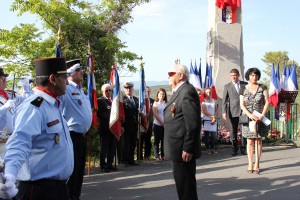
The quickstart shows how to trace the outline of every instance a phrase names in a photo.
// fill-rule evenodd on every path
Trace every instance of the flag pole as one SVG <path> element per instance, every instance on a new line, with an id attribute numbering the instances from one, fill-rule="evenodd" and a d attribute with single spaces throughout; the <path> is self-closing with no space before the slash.
<path id="1" fill-rule="evenodd" d="M 90 171 L 91 155 L 91 127 L 88 132 L 88 176 L 90 176 Z M 91 54 L 90 43 L 88 40 L 88 52 L 89 56 Z"/>

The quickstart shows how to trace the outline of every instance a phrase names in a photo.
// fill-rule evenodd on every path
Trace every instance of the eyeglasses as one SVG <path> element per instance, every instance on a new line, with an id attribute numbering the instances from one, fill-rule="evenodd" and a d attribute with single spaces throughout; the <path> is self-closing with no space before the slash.
<path id="1" fill-rule="evenodd" d="M 176 72 L 168 72 L 168 76 L 171 77 L 175 75 L 176 74 L 178 73 Z"/>
<path id="2" fill-rule="evenodd" d="M 107 90 L 104 91 L 106 92 L 111 92 L 113 90 L 109 89 Z"/>

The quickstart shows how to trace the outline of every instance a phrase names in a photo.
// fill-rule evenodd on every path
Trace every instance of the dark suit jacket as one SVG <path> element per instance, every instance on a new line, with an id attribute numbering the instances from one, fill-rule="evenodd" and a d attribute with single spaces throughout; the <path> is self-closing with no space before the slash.
<path id="1" fill-rule="evenodd" d="M 182 161 L 182 150 L 192 154 L 194 158 L 198 158 L 200 155 L 200 128 L 201 124 L 200 117 L 200 106 L 199 97 L 195 89 L 192 85 L 187 82 L 183 83 L 171 97 L 164 110 L 164 148 L 165 156 L 169 159 L 173 161 Z M 173 117 L 172 114 L 171 109 L 174 105 L 175 108 L 174 115 Z"/>
<path id="2" fill-rule="evenodd" d="M 149 123 L 150 124 L 148 125 L 153 124 L 154 119 L 152 118 L 154 118 L 153 115 L 153 108 L 152 110 L 153 106 L 155 100 L 151 98 L 149 98 L 150 100 L 150 111 L 148 119 Z"/>
<path id="3" fill-rule="evenodd" d="M 125 126 L 135 124 L 139 123 L 138 122 L 138 108 L 139 102 L 137 97 L 133 96 L 134 102 L 135 100 L 135 105 L 132 104 L 129 98 L 125 95 L 123 97 L 124 110 L 125 114 Z"/>
<path id="4" fill-rule="evenodd" d="M 235 85 L 231 82 L 224 86 L 223 96 L 222 105 L 222 113 L 225 114 L 229 114 L 229 117 L 236 117 L 240 116 L 241 112 L 239 96 L 239 94 L 234 86 Z M 246 84 L 247 86 L 247 82 L 241 81 L 240 82 L 240 88 L 245 87 Z"/>
<path id="5" fill-rule="evenodd" d="M 107 132 L 109 132 L 109 124 L 111 109 L 111 105 L 107 98 L 103 97 L 99 97 L 97 101 L 98 101 L 98 107 L 97 116 L 99 120 L 99 129 L 100 133 Z"/>

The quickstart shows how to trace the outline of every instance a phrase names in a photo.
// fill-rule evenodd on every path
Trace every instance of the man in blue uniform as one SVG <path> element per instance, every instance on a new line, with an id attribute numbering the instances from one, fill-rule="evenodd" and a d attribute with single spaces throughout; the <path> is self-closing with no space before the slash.
<path id="1" fill-rule="evenodd" d="M 8 139 L 4 158 L 5 164 L 5 170 L 3 176 L 3 183 L 0 183 L 0 198 L 9 199 L 16 196 L 16 199 L 47 200 L 67 200 L 68 198 L 66 182 L 73 170 L 73 147 L 67 124 L 59 108 L 60 102 L 57 97 L 61 95 L 65 94 L 67 79 L 65 58 L 46 58 L 44 59 L 39 59 L 35 61 L 36 78 L 36 89 L 34 94 L 26 99 L 16 110 L 14 118 L 14 134 Z M 16 179 L 20 181 L 17 190 L 15 183 Z"/>
<path id="2" fill-rule="evenodd" d="M 5 90 L 7 86 L 6 77 L 7 79 L 8 74 L 5 74 L 2 68 L 0 68 L 0 156 L 4 156 L 5 148 L 5 143 L 10 135 L 12 134 L 13 128 L 13 116 L 15 108 L 23 102 L 25 98 L 26 97 L 30 95 L 32 91 L 29 88 L 29 79 L 27 78 L 22 79 L 23 85 L 23 91 L 22 96 Z"/>
<path id="3" fill-rule="evenodd" d="M 67 86 L 66 90 L 66 94 L 60 97 L 62 104 L 62 111 L 63 115 L 67 121 L 71 136 L 73 144 L 74 150 L 74 170 L 68 182 L 68 184 L 70 191 L 70 200 L 78 200 L 81 194 L 81 188 L 82 186 L 85 167 L 86 155 L 87 138 L 85 135 L 89 129 L 91 125 L 92 119 L 92 113 L 90 103 L 87 97 L 84 93 L 82 89 L 81 81 L 83 80 L 83 73 L 79 58 L 67 62 L 67 69 L 69 76 L 68 80 L 69 84 Z"/>

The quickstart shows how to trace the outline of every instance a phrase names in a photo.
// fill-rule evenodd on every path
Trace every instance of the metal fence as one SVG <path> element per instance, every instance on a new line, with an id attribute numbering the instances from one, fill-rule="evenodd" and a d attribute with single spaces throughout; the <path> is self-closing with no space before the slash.
<path id="1" fill-rule="evenodd" d="M 299 124 L 300 115 L 298 111 L 298 104 L 296 103 L 290 103 L 290 109 L 286 109 L 288 110 L 287 116 L 286 114 L 285 118 L 279 119 L 275 119 L 276 111 L 275 107 L 270 107 L 269 111 L 269 115 L 270 119 L 272 122 L 270 126 L 270 128 L 271 134 L 275 134 L 275 130 L 278 134 L 278 138 L 276 138 L 280 141 L 276 141 L 276 143 L 280 142 L 284 142 L 288 143 L 291 142 L 293 143 L 298 138 L 299 130 L 298 124 Z M 270 136 L 267 140 L 269 139 L 270 141 Z"/>

